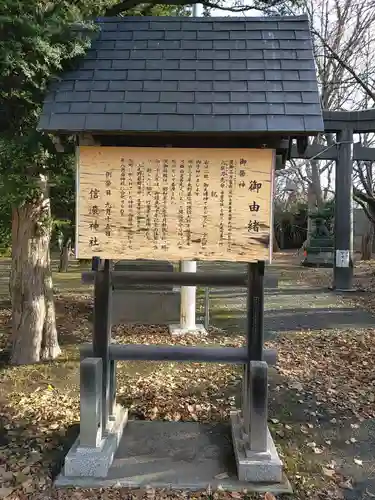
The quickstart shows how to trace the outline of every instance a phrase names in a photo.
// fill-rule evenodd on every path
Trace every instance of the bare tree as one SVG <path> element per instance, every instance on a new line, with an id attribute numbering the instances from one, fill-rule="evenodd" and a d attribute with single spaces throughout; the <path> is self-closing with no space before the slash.
<path id="1" fill-rule="evenodd" d="M 323 109 L 339 110 L 352 109 L 361 109 L 375 104 L 375 69 L 372 50 L 374 46 L 375 29 L 375 5 L 372 0 L 303 0 L 300 10 L 290 7 L 290 13 L 307 12 L 310 19 L 313 38 L 313 45 L 321 97 L 321 102 Z M 292 177 L 299 180 L 299 184 L 304 187 L 310 210 L 321 207 L 325 200 L 329 199 L 333 193 L 333 162 L 325 161 L 316 158 L 300 162 L 293 161 L 284 172 L 285 179 Z M 314 142 L 332 147 L 335 143 L 335 137 L 328 135 L 314 138 Z M 364 187 L 369 181 L 362 184 L 361 193 L 368 193 Z M 362 178 L 357 171 L 358 179 Z"/>

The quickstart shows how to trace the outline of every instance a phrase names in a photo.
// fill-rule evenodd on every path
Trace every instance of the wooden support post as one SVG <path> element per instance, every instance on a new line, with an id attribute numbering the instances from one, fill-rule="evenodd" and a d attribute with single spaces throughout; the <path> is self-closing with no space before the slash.
<path id="1" fill-rule="evenodd" d="M 96 448 L 100 446 L 102 438 L 102 358 L 87 358 L 80 361 L 80 447 L 87 447 Z"/>
<path id="2" fill-rule="evenodd" d="M 353 131 L 346 129 L 337 134 L 338 150 L 338 158 L 336 162 L 335 185 L 335 209 L 334 238 L 335 244 L 333 288 L 338 291 L 348 291 L 352 290 L 353 278 L 353 217 L 352 184 L 353 160 Z"/>
<path id="3" fill-rule="evenodd" d="M 110 373 L 109 350 L 111 334 L 112 288 L 110 269 L 111 267 L 109 260 L 105 260 L 103 270 L 96 271 L 95 277 L 94 294 L 94 321 L 93 344 L 93 356 L 102 359 L 103 368 L 102 379 L 102 395 L 103 399 L 102 422 L 103 432 L 108 428 L 108 420 L 110 409 Z"/>
<path id="4" fill-rule="evenodd" d="M 268 433 L 267 420 L 268 383 L 267 371 L 268 369 L 266 361 L 254 361 L 256 360 L 250 362 L 249 404 L 250 420 L 251 426 L 250 424 L 249 444 L 250 454 L 257 453 L 263 453 L 267 452 L 267 437 Z"/>
<path id="5" fill-rule="evenodd" d="M 244 430 L 245 434 L 249 436 L 257 432 L 257 426 L 260 418 L 252 420 L 254 415 L 253 406 L 254 398 L 258 395 L 253 391 L 256 391 L 258 377 L 251 373 L 251 364 L 253 361 L 258 362 L 262 362 L 263 356 L 263 329 L 264 307 L 264 279 L 265 263 L 261 260 L 260 262 L 248 264 L 248 279 L 247 302 L 247 349 L 248 359 L 247 364 L 244 370 L 243 387 L 243 404 L 242 409 Z M 268 363 L 265 363 L 266 368 Z"/>
<path id="6" fill-rule="evenodd" d="M 116 377 L 117 365 L 115 360 L 110 360 L 109 363 L 109 409 L 108 407 L 109 415 L 109 419 L 111 420 L 115 420 L 116 393 Z"/>
<path id="7" fill-rule="evenodd" d="M 264 281 L 265 263 L 262 261 L 248 265 L 248 329 L 248 334 L 247 343 L 249 356 L 249 360 L 262 360 L 263 352 L 263 331 L 264 309 Z"/>

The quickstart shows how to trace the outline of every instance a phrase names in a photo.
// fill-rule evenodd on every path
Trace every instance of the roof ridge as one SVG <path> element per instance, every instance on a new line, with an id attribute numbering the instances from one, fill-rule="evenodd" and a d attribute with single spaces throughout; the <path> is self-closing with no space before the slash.
<path id="1" fill-rule="evenodd" d="M 277 15 L 269 16 L 247 16 L 239 17 L 241 16 L 213 17 L 198 17 L 176 16 L 121 16 L 99 17 L 95 20 L 100 23 L 113 22 L 136 22 L 141 21 L 145 22 L 156 21 L 170 22 L 183 21 L 202 23 L 223 22 L 256 22 L 263 21 L 261 22 L 290 21 L 308 21 L 309 19 L 307 14 L 302 14 L 297 16 L 283 15 L 275 16 Z"/>

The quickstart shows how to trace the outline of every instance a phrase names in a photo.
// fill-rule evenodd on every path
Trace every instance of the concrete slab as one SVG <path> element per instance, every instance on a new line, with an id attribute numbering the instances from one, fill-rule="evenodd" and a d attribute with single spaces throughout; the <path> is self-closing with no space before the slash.
<path id="1" fill-rule="evenodd" d="M 244 490 L 262 492 L 270 491 L 275 494 L 291 492 L 290 484 L 285 477 L 281 483 L 268 484 L 264 483 L 254 484 L 238 480 L 231 436 L 231 428 L 229 423 L 203 424 L 192 422 L 130 421 L 125 429 L 113 462 L 106 478 L 82 477 L 67 477 L 61 473 L 56 482 L 57 486 L 69 486 L 91 488 L 118 486 L 135 488 L 149 486 L 156 488 L 199 490 L 209 488 L 216 489 L 219 485 L 224 489 L 230 491 L 239 491 Z"/>
<path id="2" fill-rule="evenodd" d="M 169 327 L 169 331 L 172 337 L 173 336 L 177 336 L 192 335 L 203 336 L 207 335 L 207 332 L 203 324 L 196 324 L 194 329 L 189 329 L 183 328 L 178 324 L 170 324 Z"/>

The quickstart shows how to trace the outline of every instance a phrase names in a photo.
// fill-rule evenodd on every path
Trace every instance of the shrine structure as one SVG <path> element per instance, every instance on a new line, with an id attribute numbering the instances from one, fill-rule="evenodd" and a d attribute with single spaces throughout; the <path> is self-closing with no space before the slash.
<path id="1" fill-rule="evenodd" d="M 93 344 L 82 349 L 81 374 L 81 430 L 79 438 L 66 457 L 60 484 L 121 484 L 130 486 L 175 484 L 205 487 L 219 482 L 225 487 L 225 479 L 206 478 L 198 480 L 186 478 L 192 466 L 188 459 L 183 468 L 185 477 L 172 480 L 170 476 L 178 461 L 168 462 L 168 454 L 152 462 L 152 476 L 134 471 L 131 458 L 119 459 L 116 448 L 130 446 L 134 424 L 127 425 L 127 410 L 116 404 L 115 364 L 119 360 L 155 360 L 235 363 L 243 366 L 243 395 L 240 409 L 232 412 L 231 424 L 238 479 L 243 482 L 280 484 L 283 480 L 283 468 L 267 426 L 267 366 L 275 362 L 275 353 L 263 347 L 263 292 L 265 263 L 271 259 L 273 179 L 275 167 L 282 167 L 291 154 L 293 142 L 301 156 L 305 152 L 309 137 L 324 131 L 309 25 L 306 16 L 295 17 L 185 18 L 122 17 L 98 19 L 99 34 L 75 70 L 64 74 L 59 82 L 53 84 L 45 102 L 38 128 L 55 135 L 57 143 L 65 136 L 75 136 L 77 148 L 77 220 L 76 253 L 79 258 L 101 257 L 105 264 L 85 278 L 94 282 L 94 321 Z M 248 327 L 243 348 L 136 345 L 112 344 L 110 309 L 112 292 L 117 283 L 166 283 L 178 285 L 239 286 L 248 288 Z M 227 260 L 248 262 L 247 274 L 114 271 L 111 260 L 133 258 L 180 260 Z M 167 426 L 176 423 L 162 423 L 164 440 L 168 434 Z M 154 436 L 152 426 L 158 422 L 150 422 L 149 440 Z M 197 425 L 186 421 L 180 425 Z"/>

